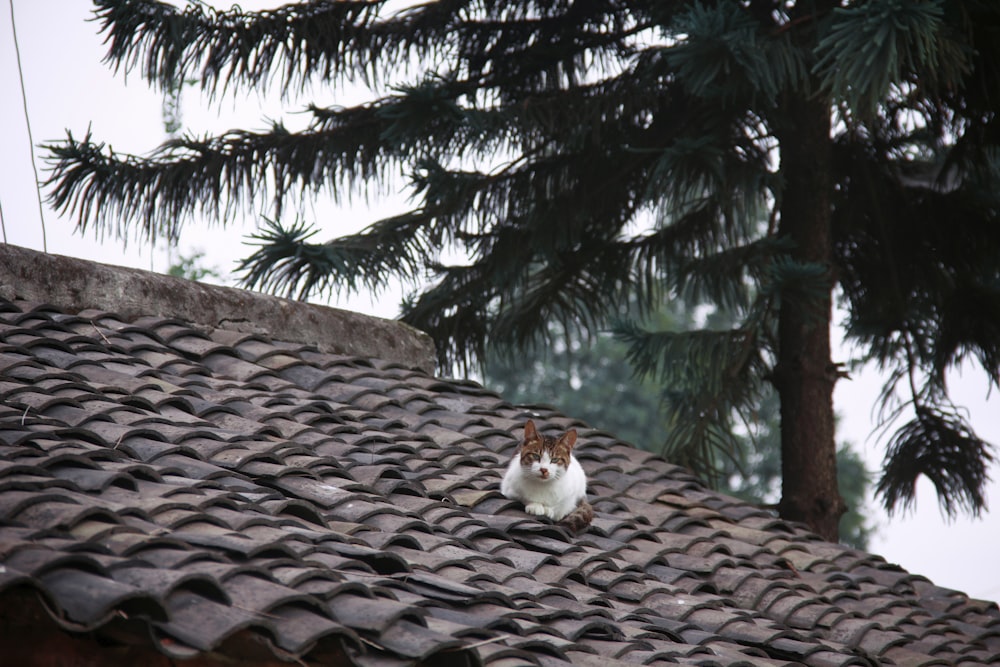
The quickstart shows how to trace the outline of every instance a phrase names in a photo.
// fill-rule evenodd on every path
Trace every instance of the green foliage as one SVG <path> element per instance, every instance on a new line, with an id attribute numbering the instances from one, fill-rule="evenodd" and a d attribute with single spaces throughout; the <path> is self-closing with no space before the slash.
<path id="1" fill-rule="evenodd" d="M 845 502 L 847 508 L 840 520 L 839 530 L 841 542 L 860 550 L 867 551 L 871 540 L 875 536 L 876 528 L 870 521 L 867 515 L 866 497 L 871 484 L 872 476 L 858 452 L 852 448 L 851 443 L 840 443 L 837 452 L 837 460 L 838 482 L 841 495 Z"/>
<path id="2" fill-rule="evenodd" d="M 163 91 L 163 99 L 161 105 L 161 112 L 164 129 L 167 135 L 175 139 L 183 128 L 183 120 L 182 99 L 184 86 L 199 83 L 194 79 L 189 79 L 179 83 L 173 83 Z"/>
<path id="3" fill-rule="evenodd" d="M 214 278 L 219 279 L 222 277 L 218 269 L 204 265 L 205 252 L 198 250 L 189 255 L 182 255 L 178 257 L 176 261 L 169 266 L 167 273 L 168 275 L 195 281 L 200 281 L 206 278 Z"/>
<path id="4" fill-rule="evenodd" d="M 627 359 L 642 377 L 655 377 L 661 387 L 661 401 L 665 417 L 666 438 L 664 452 L 668 459 L 690 468 L 712 481 L 717 469 L 715 463 L 720 455 L 738 461 L 740 446 L 732 424 L 734 415 L 752 413 L 761 398 L 761 379 L 767 368 L 758 345 L 749 332 L 741 330 L 715 331 L 711 330 L 647 332 L 628 322 L 620 322 L 616 327 L 616 336 L 628 346 Z"/>
<path id="5" fill-rule="evenodd" d="M 356 290 L 362 287 L 375 291 L 385 286 L 387 276 L 394 274 L 411 274 L 418 269 L 423 250 L 409 230 L 422 222 L 418 216 L 403 215 L 381 221 L 367 229 L 365 233 L 320 244 L 308 242 L 319 232 L 299 221 L 286 228 L 276 221 L 267 220 L 262 230 L 252 237 L 258 249 L 241 263 L 238 269 L 244 273 L 244 281 L 247 286 L 275 292 L 284 291 L 289 298 L 296 296 L 303 299 L 314 292 L 332 290 L 334 278 L 346 279 L 346 288 Z M 372 267 L 372 262 L 378 262 L 382 266 Z"/>
<path id="6" fill-rule="evenodd" d="M 155 0 L 96 0 L 97 14 L 113 68 L 134 69 L 165 92 L 192 78 L 212 97 L 253 88 L 295 97 L 313 83 L 332 86 L 362 82 L 373 90 L 370 101 L 351 107 L 309 105 L 305 129 L 293 133 L 278 121 L 261 131 L 234 130 L 217 137 L 175 136 L 147 157 L 116 153 L 88 135 L 49 144 L 51 202 L 78 217 L 78 226 L 142 239 L 175 238 L 184 223 L 201 214 L 223 222 L 242 209 L 267 215 L 242 273 L 251 286 L 297 295 L 378 287 L 397 277 L 420 287 L 406 301 L 402 318 L 434 336 L 443 368 L 480 362 L 488 347 L 552 346 L 553 325 L 596 331 L 638 303 L 640 320 L 677 297 L 720 305 L 737 319 L 706 333 L 648 331 L 625 320 L 617 327 L 640 371 L 663 381 L 678 456 L 699 467 L 735 453 L 732 416 L 760 404 L 771 381 L 798 363 L 830 393 L 834 366 L 820 345 L 804 360 L 789 351 L 807 328 L 828 327 L 831 290 L 838 285 L 848 314 L 848 338 L 866 350 L 865 359 L 893 373 L 885 393 L 888 420 L 918 417 L 894 442 L 880 488 L 889 506 L 907 498 L 896 490 L 929 469 L 905 461 L 954 462 L 938 449 L 957 447 L 974 466 L 938 487 L 945 507 L 983 508 L 982 485 L 990 453 L 948 403 L 943 372 L 971 358 L 1000 386 L 1000 206 L 1000 120 L 1000 5 L 986 0 L 871 0 L 847 4 L 834 2 L 596 0 L 454 0 L 416 4 L 394 13 L 382 1 L 302 2 L 263 12 L 216 11 L 199 2 L 180 8 Z M 326 196 L 341 202 L 395 188 L 398 175 L 408 176 L 413 210 L 353 234 L 318 244 L 307 221 L 283 222 L 289 204 L 304 196 Z M 815 441 L 794 443 L 812 453 L 833 445 L 830 428 Z M 948 415 L 930 426 L 923 414 Z"/>
<path id="7" fill-rule="evenodd" d="M 677 16 L 672 26 L 680 38 L 679 43 L 665 50 L 670 67 L 685 84 L 691 93 L 700 97 L 725 99 L 745 95 L 773 98 L 788 86 L 806 81 L 806 71 L 801 52 L 795 49 L 785 40 L 771 40 L 760 33 L 760 21 L 737 2 L 721 2 L 714 4 L 694 2 Z"/>
<path id="8" fill-rule="evenodd" d="M 943 21 L 946 2 L 939 0 L 869 2 L 834 9 L 826 30 L 815 48 L 819 58 L 813 67 L 834 96 L 844 100 L 849 109 L 868 118 L 875 113 L 877 105 L 886 100 L 893 86 L 908 84 L 936 86 L 961 80 L 968 70 L 965 46 L 955 40 L 959 33 Z"/>

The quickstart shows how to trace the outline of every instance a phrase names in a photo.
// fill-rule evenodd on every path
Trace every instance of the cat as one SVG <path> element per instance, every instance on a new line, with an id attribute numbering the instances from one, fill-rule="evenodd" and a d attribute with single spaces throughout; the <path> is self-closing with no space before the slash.
<path id="1" fill-rule="evenodd" d="M 540 435 L 533 421 L 529 419 L 524 427 L 524 438 L 509 464 L 501 484 L 501 493 L 506 497 L 524 503 L 526 512 L 531 515 L 548 517 L 567 527 L 575 534 L 585 529 L 592 521 L 594 513 L 586 498 L 587 481 L 585 472 L 572 453 L 577 437 L 577 430 L 571 429 L 558 438 Z"/>

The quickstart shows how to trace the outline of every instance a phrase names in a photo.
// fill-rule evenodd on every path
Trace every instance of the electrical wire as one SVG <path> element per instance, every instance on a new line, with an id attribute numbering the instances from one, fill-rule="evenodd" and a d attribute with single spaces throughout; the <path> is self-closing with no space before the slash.
<path id="1" fill-rule="evenodd" d="M 42 232 L 43 251 L 47 253 L 47 238 L 43 205 L 35 153 L 34 142 L 31 129 L 21 57 L 17 35 L 13 0 L 9 0 L 12 33 L 17 61 L 17 65 L 20 83 L 22 101 L 28 137 L 32 168 L 34 175 L 36 195 Z M 6 232 L 4 228 L 4 237 L 6 243 Z"/>
<path id="2" fill-rule="evenodd" d="M 3 213 L 2 200 L 0 200 L 0 230 L 2 230 L 3 244 L 6 245 L 7 243 L 7 238 L 5 222 Z"/>

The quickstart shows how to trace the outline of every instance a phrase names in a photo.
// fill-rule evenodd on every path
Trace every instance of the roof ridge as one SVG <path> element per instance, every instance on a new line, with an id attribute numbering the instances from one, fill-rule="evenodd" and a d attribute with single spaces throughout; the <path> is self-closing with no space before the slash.
<path id="1" fill-rule="evenodd" d="M 117 266 L 37 251 L 9 244 L 0 244 L 0 296 L 50 304 L 70 312 L 98 309 L 112 312 L 128 321 L 153 314 L 165 317 L 175 317 L 208 329 L 223 329 L 258 334 L 290 342 L 314 345 L 324 352 L 380 359 L 434 373 L 435 359 L 433 343 L 428 335 L 404 323 L 324 306 L 305 303 L 236 288 L 210 285 L 144 270 Z"/>

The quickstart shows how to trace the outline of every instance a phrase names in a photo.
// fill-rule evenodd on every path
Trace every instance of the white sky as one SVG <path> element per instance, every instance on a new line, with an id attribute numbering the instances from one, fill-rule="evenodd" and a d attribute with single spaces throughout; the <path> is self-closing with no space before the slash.
<path id="1" fill-rule="evenodd" d="M 66 128 L 80 139 L 91 126 L 95 139 L 106 142 L 120 152 L 143 154 L 164 140 L 160 96 L 148 90 L 139 75 L 115 76 L 101 61 L 105 52 L 87 2 L 62 0 L 15 0 L 14 7 L 31 127 L 35 145 L 64 138 Z M 955 588 L 981 599 L 1000 600 L 1000 570 L 996 566 L 1000 543 L 1000 508 L 980 520 L 963 517 L 950 523 L 940 515 L 931 484 L 924 479 L 918 486 L 918 507 L 914 515 L 890 518 L 872 501 L 871 514 L 880 527 L 871 550 L 943 586 Z M 41 251 L 43 241 L 8 5 L 4 3 L 0 19 L 0 128 L 0 194 L 7 242 Z M 113 264 L 163 271 L 171 264 L 163 248 L 147 248 L 131 242 L 126 248 L 113 239 L 84 238 L 74 233 L 74 223 L 46 208 L 44 213 L 48 251 Z M 871 469 L 879 470 L 883 454 L 882 444 L 872 438 L 874 406 L 882 380 L 870 370 L 839 383 L 834 399 L 841 418 L 838 440 L 849 440 L 861 451 Z M 223 101 L 220 108 L 210 108 L 192 91 L 186 93 L 183 119 L 187 128 L 200 134 L 234 128 L 262 128 L 265 119 L 278 117 L 281 107 L 244 96 Z M 253 224 L 232 219 L 225 228 L 188 225 L 181 239 L 180 253 L 206 252 L 206 263 L 229 272 L 237 260 L 249 254 L 242 238 L 253 231 Z M 1000 444 L 1000 401 L 994 393 L 987 401 L 987 382 L 980 370 L 953 376 L 950 386 L 955 403 L 967 406 L 974 429 L 987 441 Z M 405 202 L 401 195 L 376 203 L 377 212 L 320 205 L 304 211 L 321 225 L 323 239 L 354 231 L 376 218 L 398 210 Z M 397 314 L 398 296 L 338 300 L 331 304 L 385 317 Z M 993 465 L 989 501 L 1000 503 L 1000 466 Z M 322 103 L 353 104 L 356 100 L 339 99 L 326 92 Z M 847 361 L 850 352 L 838 344 L 835 361 Z M 283 107 L 297 111 L 309 99 Z M 38 161 L 39 177 L 45 181 L 44 163 Z M 259 7 L 261 2 L 243 3 L 246 8 Z"/>

